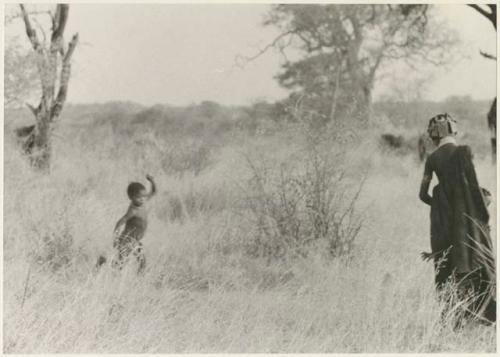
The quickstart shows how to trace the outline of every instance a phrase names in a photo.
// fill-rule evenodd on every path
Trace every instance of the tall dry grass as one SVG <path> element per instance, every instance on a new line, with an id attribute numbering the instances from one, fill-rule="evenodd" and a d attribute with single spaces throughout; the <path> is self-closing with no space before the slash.
<path id="1" fill-rule="evenodd" d="M 241 211 L 241 200 L 247 197 L 243 191 L 253 174 L 244 158 L 251 156 L 262 163 L 289 162 L 303 150 L 305 142 L 299 130 L 291 130 L 268 137 L 237 134 L 222 145 L 210 147 L 207 165 L 200 165 L 207 153 L 196 154 L 199 146 L 178 148 L 173 138 L 141 135 L 134 140 L 117 136 L 110 127 L 102 126 L 90 136 L 80 128 L 61 128 L 60 135 L 71 140 L 58 139 L 53 170 L 48 177 L 33 173 L 7 136 L 5 145 L 4 252 L 4 353 L 44 353 L 67 352 L 105 353 L 214 352 L 491 352 L 495 350 L 495 328 L 472 323 L 457 331 L 451 321 L 440 321 L 442 307 L 435 298 L 432 265 L 421 262 L 418 254 L 429 247 L 428 208 L 416 199 L 422 169 L 412 157 L 383 155 L 377 150 L 377 140 L 366 135 L 359 145 L 349 146 L 342 163 L 351 172 L 344 179 L 355 189 L 363 176 L 367 178 L 356 202 L 357 214 L 363 214 L 363 224 L 348 255 L 333 257 L 319 248 L 306 255 L 286 255 L 281 259 L 251 256 L 245 248 L 256 238 L 247 220 L 252 211 Z M 142 180 L 146 173 L 154 174 L 160 191 L 151 204 L 150 222 L 144 242 L 147 260 L 145 275 L 138 277 L 133 266 L 119 272 L 105 266 L 96 271 L 95 262 L 100 253 L 112 257 L 112 228 L 127 206 L 125 189 L 129 181 Z M 493 167 L 487 162 L 477 162 L 479 179 L 496 196 L 496 181 Z M 161 155 L 183 149 L 169 160 L 197 161 L 194 167 L 164 163 Z M 307 163 L 298 160 L 298 172 L 307 172 Z"/>

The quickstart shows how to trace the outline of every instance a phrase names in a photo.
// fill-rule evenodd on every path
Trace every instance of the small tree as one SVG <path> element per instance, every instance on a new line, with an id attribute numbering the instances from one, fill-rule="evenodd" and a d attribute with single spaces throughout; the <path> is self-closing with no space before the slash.
<path id="1" fill-rule="evenodd" d="M 29 132 L 27 141 L 33 144 L 25 149 L 31 156 L 33 166 L 43 171 L 49 171 L 52 147 L 51 142 L 51 134 L 55 123 L 61 112 L 66 99 L 71 70 L 71 58 L 78 41 L 78 34 L 74 35 L 66 47 L 63 36 L 69 13 L 69 4 L 57 4 L 55 13 L 50 13 L 52 22 L 50 42 L 41 41 L 31 23 L 30 18 L 25 6 L 21 4 L 20 8 L 26 31 L 27 36 L 34 51 L 37 69 L 41 84 L 41 99 L 38 106 L 28 105 L 35 117 L 35 123 Z"/>

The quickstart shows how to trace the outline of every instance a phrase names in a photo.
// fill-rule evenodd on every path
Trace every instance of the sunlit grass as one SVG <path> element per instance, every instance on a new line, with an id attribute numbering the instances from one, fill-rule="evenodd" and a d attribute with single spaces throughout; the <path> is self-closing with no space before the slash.
<path id="1" fill-rule="evenodd" d="M 241 352 L 494 352 L 495 328 L 472 323 L 456 331 L 451 323 L 440 321 L 442 307 L 435 298 L 432 265 L 420 261 L 420 251 L 429 249 L 429 209 L 416 198 L 423 168 L 410 156 L 381 156 L 372 139 L 350 152 L 348 161 L 352 168 L 369 173 L 358 204 L 366 216 L 351 256 L 331 259 L 320 251 L 305 258 L 273 260 L 248 257 L 242 248 L 249 242 L 248 230 L 233 206 L 247 172 L 241 153 L 258 152 L 264 157 L 284 157 L 294 149 L 286 135 L 275 138 L 256 138 L 233 142 L 211 153 L 214 163 L 197 174 L 184 173 L 182 177 L 164 173 L 161 161 L 140 161 L 136 145 L 117 153 L 110 138 L 103 135 L 96 147 L 79 147 L 77 142 L 58 142 L 54 170 L 46 178 L 32 172 L 8 140 L 5 147 L 4 256 L 4 353 L 84 352 L 89 353 Z M 97 272 L 95 262 L 100 253 L 112 257 L 112 228 L 127 206 L 125 188 L 130 180 L 143 180 L 146 173 L 154 174 L 160 190 L 152 205 L 148 231 L 144 240 L 147 263 L 145 274 L 137 278 L 134 266 L 119 272 L 105 265 Z M 496 179 L 494 169 L 487 161 L 477 163 L 479 181 L 496 196 Z M 141 154 L 154 159 L 158 154 L 153 146 Z M 495 217 L 496 205 L 493 201 L 490 216 Z M 493 238 L 497 230 L 492 219 Z"/>

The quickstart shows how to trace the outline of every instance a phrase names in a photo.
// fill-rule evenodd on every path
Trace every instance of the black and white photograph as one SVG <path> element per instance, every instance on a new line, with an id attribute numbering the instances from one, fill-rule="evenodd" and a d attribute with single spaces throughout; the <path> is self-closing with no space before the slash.
<path id="1" fill-rule="evenodd" d="M 497 18 L 496 4 L 432 3 L 345 3 L 166 3 L 115 2 L 111 3 L 2 3 L 3 11 L 3 265 L 2 340 L 4 354 L 311 353 L 496 353 L 497 166 L 496 162 Z"/>

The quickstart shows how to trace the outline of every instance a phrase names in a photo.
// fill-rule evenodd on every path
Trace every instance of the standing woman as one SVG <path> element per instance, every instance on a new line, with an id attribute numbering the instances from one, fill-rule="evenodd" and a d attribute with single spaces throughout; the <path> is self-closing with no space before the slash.
<path id="1" fill-rule="evenodd" d="M 468 306 L 468 313 L 491 322 L 496 321 L 495 282 L 495 265 L 493 260 L 491 239 L 489 235 L 487 201 L 486 191 L 479 186 L 472 158 L 470 146 L 458 146 L 455 137 L 457 133 L 456 121 L 445 113 L 431 118 L 428 127 L 428 134 L 438 148 L 427 158 L 419 196 L 422 201 L 431 206 L 431 244 L 432 254 L 423 253 L 423 259 L 434 259 L 436 289 L 440 291 L 445 283 L 450 279 L 456 280 L 461 297 L 470 298 L 472 293 L 474 302 Z M 432 189 L 432 196 L 427 192 L 434 172 L 440 182 Z"/>

